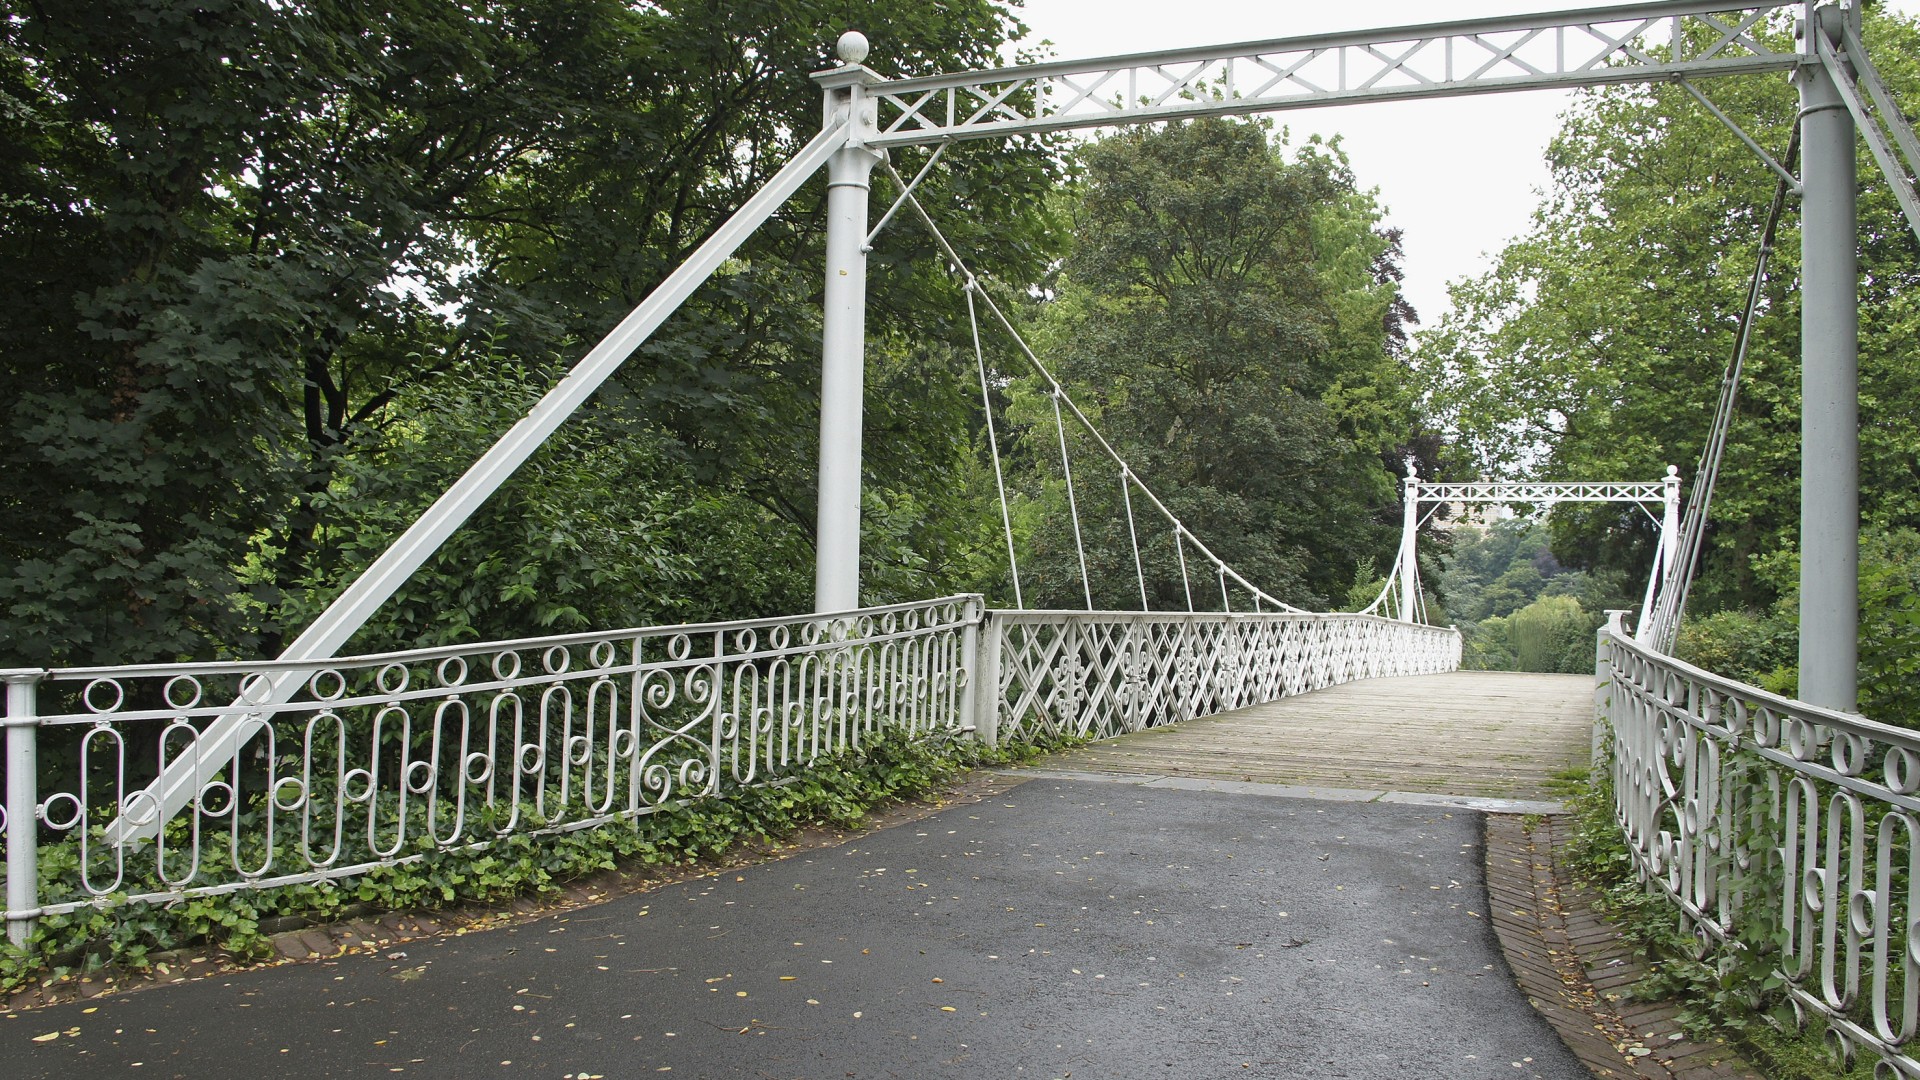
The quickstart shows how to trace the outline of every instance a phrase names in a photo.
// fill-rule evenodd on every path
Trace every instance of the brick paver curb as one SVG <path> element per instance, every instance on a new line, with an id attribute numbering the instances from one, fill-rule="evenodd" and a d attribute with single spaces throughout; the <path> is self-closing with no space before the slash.
<path id="1" fill-rule="evenodd" d="M 1697 1043 L 1683 1035 L 1674 1002 L 1634 1002 L 1627 989 L 1647 973 L 1646 963 L 1596 911 L 1594 893 L 1573 883 L 1557 858 L 1571 827 L 1569 818 L 1490 814 L 1486 818 L 1486 879 L 1495 930 L 1519 986 L 1566 1044 L 1597 1077 L 1655 1080 L 1762 1080 L 1761 1075 L 1723 1043 Z"/>

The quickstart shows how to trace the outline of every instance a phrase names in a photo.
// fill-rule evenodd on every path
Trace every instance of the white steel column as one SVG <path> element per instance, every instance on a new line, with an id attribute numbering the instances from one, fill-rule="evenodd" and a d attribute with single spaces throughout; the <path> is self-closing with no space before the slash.
<path id="1" fill-rule="evenodd" d="M 38 733 L 37 686 L 40 673 L 11 673 L 6 676 L 5 748 L 7 773 L 6 790 L 6 852 L 7 886 L 4 900 L 7 911 L 17 914 L 6 923 L 7 938 L 15 947 L 26 947 L 33 925 L 33 916 L 17 913 L 36 912 L 39 906 L 37 857 L 39 816 L 37 737 Z"/>
<path id="2" fill-rule="evenodd" d="M 816 547 L 816 612 L 848 610 L 859 607 L 859 566 L 865 302 L 870 173 L 881 157 L 864 146 L 863 137 L 874 132 L 878 104 L 861 92 L 879 78 L 858 63 L 868 54 L 866 38 L 851 31 L 840 38 L 837 51 L 846 66 L 815 77 L 826 90 L 826 125 L 848 120 L 849 140 L 828 162 L 827 224 Z"/>
<path id="3" fill-rule="evenodd" d="M 1679 499 L 1680 485 L 1677 467 L 1669 465 L 1662 487 L 1663 510 L 1655 552 L 1634 637 L 1637 642 L 1648 645 L 1653 641 L 1655 609 L 1662 601 L 1664 587 L 1671 578 L 1679 547 L 1680 531 Z"/>
<path id="4" fill-rule="evenodd" d="M 1680 537 L 1680 494 L 1681 484 L 1677 466 L 1668 465 L 1663 487 L 1663 513 L 1660 535 L 1660 566 L 1663 576 L 1670 573 L 1678 556 Z"/>
<path id="5" fill-rule="evenodd" d="M 1803 362 L 1799 698 L 1809 703 L 1850 712 L 1856 709 L 1858 508 L 1857 351 L 1858 336 L 1855 129 L 1830 72 L 1817 61 L 1800 68 L 1803 181 L 1802 332 Z M 1813 55 L 1813 34 L 1822 33 L 1838 43 L 1845 13 L 1831 4 L 1817 9 L 1804 46 Z"/>
<path id="6" fill-rule="evenodd" d="M 1398 616 L 1399 621 L 1410 623 L 1415 621 L 1418 601 L 1417 549 L 1418 507 L 1418 492 L 1419 482 L 1414 461 L 1410 456 L 1408 460 L 1408 472 L 1404 484 L 1404 497 L 1403 532 L 1398 556 L 1399 562 L 1397 572 L 1400 589 Z"/>

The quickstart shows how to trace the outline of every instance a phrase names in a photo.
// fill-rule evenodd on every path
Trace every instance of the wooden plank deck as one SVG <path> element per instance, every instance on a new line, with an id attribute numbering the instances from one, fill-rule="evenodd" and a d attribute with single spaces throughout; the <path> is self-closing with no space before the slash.
<path id="1" fill-rule="evenodd" d="M 1266 704 L 1110 739 L 1049 758 L 1044 767 L 1075 771 L 1524 800 L 1551 800 L 1546 782 L 1555 774 L 1588 760 L 1593 712 L 1593 680 L 1590 676 L 1461 671 L 1445 674 L 1359 681 Z"/>

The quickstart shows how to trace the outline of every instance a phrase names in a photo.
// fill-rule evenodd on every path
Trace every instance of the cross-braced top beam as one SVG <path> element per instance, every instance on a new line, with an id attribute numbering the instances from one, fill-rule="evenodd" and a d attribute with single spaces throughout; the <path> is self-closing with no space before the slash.
<path id="1" fill-rule="evenodd" d="M 1666 0 L 1648 3 L 1350 32 L 1021 66 L 895 81 L 872 78 L 863 91 L 880 102 L 879 130 L 867 140 L 878 148 L 1207 116 L 1252 113 L 1368 101 L 1661 80 L 1791 69 L 1806 58 L 1799 50 L 1771 45 L 1759 31 L 1774 12 L 1805 7 L 1792 0 L 1739 4 L 1721 0 Z"/>
<path id="2" fill-rule="evenodd" d="M 1566 502 L 1617 502 L 1622 501 L 1660 503 L 1667 497 L 1667 482 L 1524 482 L 1490 481 L 1459 483 L 1418 481 L 1412 485 L 1413 496 L 1417 502 L 1494 503 L 1526 502 L 1551 505 Z"/>

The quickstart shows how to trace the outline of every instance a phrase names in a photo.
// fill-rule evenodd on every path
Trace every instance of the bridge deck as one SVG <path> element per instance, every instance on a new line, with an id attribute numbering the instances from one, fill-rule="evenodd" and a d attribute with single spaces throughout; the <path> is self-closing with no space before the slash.
<path id="1" fill-rule="evenodd" d="M 1075 771 L 1527 800 L 1550 800 L 1549 778 L 1588 759 L 1593 711 L 1593 680 L 1590 676 L 1461 671 L 1445 674 L 1359 681 L 1266 704 L 1107 740 L 1049 759 L 1049 767 Z"/>

